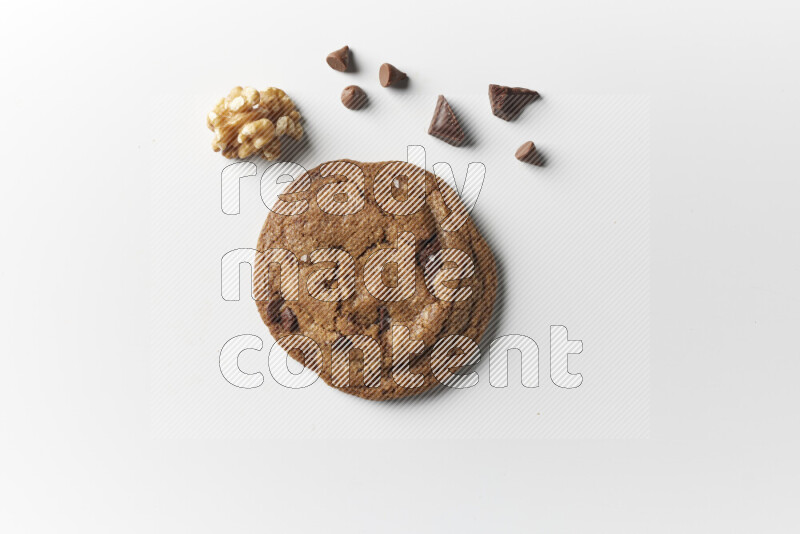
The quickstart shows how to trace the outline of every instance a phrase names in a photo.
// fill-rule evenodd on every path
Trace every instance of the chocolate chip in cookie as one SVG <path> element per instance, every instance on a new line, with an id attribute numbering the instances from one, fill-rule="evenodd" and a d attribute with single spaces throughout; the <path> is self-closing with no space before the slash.
<path id="1" fill-rule="evenodd" d="M 391 325 L 391 317 L 385 305 L 381 305 L 378 309 L 378 318 L 376 322 L 381 333 L 389 329 Z"/>
<path id="2" fill-rule="evenodd" d="M 418 263 L 423 269 L 427 268 L 429 257 L 438 253 L 441 249 L 441 243 L 437 235 L 435 234 L 421 243 L 417 257 Z M 437 266 L 431 266 L 435 269 L 438 268 L 438 264 Z"/>
<path id="3" fill-rule="evenodd" d="M 298 323 L 295 315 L 290 308 L 285 306 L 285 301 L 280 296 L 270 300 L 266 307 L 266 316 L 269 322 L 274 325 L 279 325 L 285 332 L 292 332 L 298 329 Z"/>
<path id="4" fill-rule="evenodd" d="M 281 310 L 284 303 L 283 299 L 278 297 L 269 301 L 267 305 L 266 312 L 268 318 L 271 323 L 276 324 L 280 323 L 281 319 Z"/>
<path id="5" fill-rule="evenodd" d="M 284 330 L 289 332 L 293 332 L 297 330 L 299 326 L 296 316 L 289 307 L 285 307 L 282 311 L 280 315 L 280 321 L 281 325 Z"/>

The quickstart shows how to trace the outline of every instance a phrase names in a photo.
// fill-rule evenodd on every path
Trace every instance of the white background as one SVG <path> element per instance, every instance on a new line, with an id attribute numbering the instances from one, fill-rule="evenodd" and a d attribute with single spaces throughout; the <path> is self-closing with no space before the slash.
<path id="1" fill-rule="evenodd" d="M 394 403 L 367 402 L 335 391 L 321 380 L 302 390 L 284 388 L 277 383 L 287 354 L 279 349 L 267 364 L 273 341 L 251 298 L 250 266 L 220 272 L 221 259 L 228 251 L 254 247 L 275 193 L 286 185 L 266 185 L 263 200 L 258 181 L 269 163 L 256 158 L 260 173 L 240 180 L 238 215 L 223 214 L 220 206 L 221 170 L 232 163 L 209 149 L 210 130 L 194 127 L 217 98 L 213 92 L 176 103 L 170 98 L 153 100 L 152 142 L 142 148 L 150 162 L 152 230 L 150 244 L 152 429 L 159 437 L 436 438 L 490 437 L 603 438 L 640 438 L 649 436 L 650 278 L 649 98 L 638 96 L 548 94 L 512 123 L 493 117 L 485 86 L 479 94 L 447 94 L 474 139 L 468 146 L 453 147 L 426 135 L 437 93 L 380 88 L 374 68 L 349 75 L 334 72 L 318 59 L 297 69 L 299 91 L 292 91 L 306 118 L 307 149 L 286 157 L 307 167 L 345 156 L 362 161 L 406 160 L 408 145 L 424 146 L 427 169 L 444 160 L 463 184 L 469 162 L 483 162 L 486 176 L 472 214 L 494 251 L 499 283 L 496 310 L 484 339 L 477 386 L 459 391 L 442 391 Z M 539 388 L 521 387 L 519 353 L 509 356 L 509 388 L 492 388 L 489 382 L 489 347 L 491 340 L 512 334 L 528 336 L 539 344 Z M 229 339 L 241 335 L 259 336 L 263 350 L 242 352 L 238 364 L 247 373 L 261 373 L 266 383 L 252 391 L 233 387 L 220 373 L 220 350 Z M 569 359 L 569 369 L 586 380 L 576 389 L 559 388 L 550 378 L 550 325 L 565 325 L 572 340 L 582 340 L 583 350 Z M 371 105 L 357 115 L 337 102 L 343 83 L 361 83 L 370 93 Z M 544 168 L 523 164 L 512 156 L 517 146 L 533 136 L 548 159 Z M 223 300 L 221 295 L 221 277 L 240 287 L 240 301 Z M 422 71 L 416 84 L 436 85 L 439 75 Z M 262 76 L 263 66 L 247 64 L 242 76 Z M 318 85 L 313 92 L 303 92 L 303 85 Z"/>
<path id="2" fill-rule="evenodd" d="M 425 531 L 545 530 L 550 531 L 794 531 L 797 471 L 797 350 L 791 339 L 800 318 L 796 150 L 798 139 L 797 8 L 788 2 L 613 2 L 501 3 L 454 7 L 429 1 L 378 6 L 372 3 L 270 5 L 265 3 L 71 3 L 7 8 L 2 25 L 4 198 L 1 417 L 0 528 L 10 531 L 215 531 L 238 529 Z M 346 42 L 368 60 L 395 62 L 423 78 L 436 71 L 432 92 L 482 94 L 488 81 L 531 84 L 546 94 L 650 95 L 651 106 L 651 438 L 646 440 L 172 440 L 152 436 L 149 368 L 150 171 L 144 148 L 151 141 L 149 103 L 157 92 L 180 101 L 205 90 L 208 79 L 220 80 L 215 95 L 258 63 L 274 85 L 292 87 L 299 68 L 316 69 L 324 54 Z"/>

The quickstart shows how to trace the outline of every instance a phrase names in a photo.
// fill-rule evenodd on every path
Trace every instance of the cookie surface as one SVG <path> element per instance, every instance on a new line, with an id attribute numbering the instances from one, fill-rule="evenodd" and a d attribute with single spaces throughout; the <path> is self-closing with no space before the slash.
<path id="1" fill-rule="evenodd" d="M 318 373 L 325 382 L 349 394 L 373 400 L 385 400 L 419 394 L 439 384 L 430 360 L 436 342 L 457 334 L 478 343 L 490 320 L 497 286 L 494 257 L 453 190 L 436 176 L 405 162 L 361 163 L 347 159 L 322 164 L 289 185 L 269 214 L 258 239 L 258 252 L 290 251 L 299 266 L 299 275 L 292 295 L 291 260 L 277 268 L 276 256 L 256 256 L 254 285 L 259 313 L 275 339 L 292 357 Z M 409 346 L 420 350 L 412 350 L 404 370 L 414 378 L 406 383 L 397 379 L 398 364 L 391 351 L 399 333 L 410 335 Z M 384 267 L 375 274 L 375 259 L 393 250 L 409 250 L 413 245 L 413 261 L 381 262 Z M 312 339 L 319 349 L 318 357 L 309 361 L 297 347 L 298 335 Z M 471 268 L 453 276 L 458 264 L 451 261 L 455 257 L 471 259 Z M 381 348 L 372 361 L 365 358 L 370 347 Z M 360 335 L 378 343 L 352 344 Z M 439 289 L 430 284 L 442 270 Z M 342 187 L 352 183 L 354 176 L 362 182 L 358 187 Z M 384 293 L 374 290 L 382 284 Z"/>

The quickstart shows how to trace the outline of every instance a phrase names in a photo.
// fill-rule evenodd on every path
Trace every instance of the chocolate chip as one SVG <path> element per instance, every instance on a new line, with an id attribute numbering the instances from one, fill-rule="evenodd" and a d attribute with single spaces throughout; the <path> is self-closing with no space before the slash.
<path id="1" fill-rule="evenodd" d="M 281 313 L 280 318 L 282 329 L 292 332 L 298 329 L 299 325 L 297 319 L 295 315 L 289 307 L 285 307 Z"/>
<path id="2" fill-rule="evenodd" d="M 437 234 L 434 235 L 421 243 L 420 250 L 417 257 L 419 265 L 425 270 L 429 257 L 438 253 L 441 249 L 441 243 Z M 431 265 L 431 269 L 436 270 L 440 267 L 439 262 L 435 265 Z"/>
<path id="3" fill-rule="evenodd" d="M 543 162 L 541 156 L 537 151 L 535 145 L 531 140 L 522 144 L 517 150 L 515 154 L 517 160 L 539 166 L 541 166 Z"/>
<path id="4" fill-rule="evenodd" d="M 377 324 L 380 332 L 386 331 L 390 327 L 391 323 L 391 317 L 388 310 L 385 306 L 380 306 L 378 309 L 378 318 L 375 324 Z"/>
<path id="5" fill-rule="evenodd" d="M 428 259 L 427 257 L 441 250 L 441 244 L 439 240 L 438 235 L 434 234 L 434 235 L 422 241 L 420 245 L 420 251 L 419 256 L 420 260 Z"/>
<path id="6" fill-rule="evenodd" d="M 538 98 L 539 94 L 535 91 L 523 88 L 515 87 L 509 87 L 491 84 L 489 87 L 489 95 L 493 114 L 498 117 L 507 121 L 513 120 L 519 116 L 527 105 Z"/>
<path id="7" fill-rule="evenodd" d="M 362 109 L 367 102 L 367 95 L 359 86 L 351 85 L 344 88 L 341 95 L 341 100 L 344 106 L 352 110 Z"/>
<path id="8" fill-rule="evenodd" d="M 331 279 L 327 279 L 322 281 L 322 284 L 324 288 L 328 290 L 332 289 L 334 285 L 338 282 L 338 278 L 335 278 Z"/>
<path id="9" fill-rule="evenodd" d="M 443 95 L 439 95 L 434 113 L 429 127 L 428 134 L 437 137 L 454 146 L 459 146 L 463 143 L 465 136 L 464 132 L 453 111 Z"/>
<path id="10" fill-rule="evenodd" d="M 348 71 L 350 60 L 349 45 L 344 47 L 329 54 L 326 59 L 329 66 L 333 69 L 342 72 Z"/>
<path id="11" fill-rule="evenodd" d="M 277 298 L 270 301 L 267 306 L 267 316 L 271 323 L 276 323 L 280 322 L 281 318 L 281 309 L 284 303 L 283 299 Z"/>
<path id="12" fill-rule="evenodd" d="M 350 338 L 345 336 L 339 336 L 333 344 L 333 349 L 343 350 L 345 351 L 354 345 Z"/>
<path id="13" fill-rule="evenodd" d="M 400 81 L 407 79 L 407 75 L 389 63 L 385 63 L 380 66 L 379 73 L 379 78 L 380 84 L 384 87 L 388 87 L 395 84 Z"/>

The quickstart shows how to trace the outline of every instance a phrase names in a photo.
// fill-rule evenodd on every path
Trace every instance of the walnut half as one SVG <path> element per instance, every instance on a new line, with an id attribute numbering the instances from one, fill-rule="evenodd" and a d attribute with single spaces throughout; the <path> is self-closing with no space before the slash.
<path id="1" fill-rule="evenodd" d="M 272 87 L 259 91 L 251 87 L 234 87 L 227 96 L 219 100 L 207 117 L 207 126 L 215 133 L 212 148 L 227 158 L 246 158 L 257 153 L 269 160 L 276 160 L 280 155 L 281 147 L 279 137 L 286 135 L 297 140 L 303 137 L 304 131 L 300 124 L 301 116 L 295 108 L 295 104 L 283 90 Z"/>

